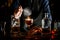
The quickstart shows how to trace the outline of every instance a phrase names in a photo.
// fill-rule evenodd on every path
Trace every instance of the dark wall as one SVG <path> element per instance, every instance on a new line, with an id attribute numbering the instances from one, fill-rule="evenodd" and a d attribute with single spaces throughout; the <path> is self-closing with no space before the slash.
<path id="1" fill-rule="evenodd" d="M 59 6 L 60 2 L 59 0 L 50 0 L 51 8 L 51 9 L 53 20 L 58 20 L 56 21 L 60 20 L 60 16 L 59 18 L 60 12 L 60 4 Z"/>
<path id="2" fill-rule="evenodd" d="M 60 20 L 60 4 L 59 6 L 60 2 L 59 0 L 50 0 L 50 6 L 52 17 L 53 21 L 55 20 L 59 21 L 57 20 Z M 8 1 L 6 0 L 0 0 L 0 14 L 0 19 L 5 20 L 3 19 L 4 17 L 5 16 L 9 15 L 7 5 L 5 3 Z M 27 2 L 30 0 L 26 1 L 28 0 L 20 0 L 20 4 L 24 7 L 22 8 L 29 6 L 30 6 L 31 3 Z M 4 6 L 5 7 L 1 7 L 3 4 Z M 28 4 L 27 5 L 27 3 L 28 3 Z"/>

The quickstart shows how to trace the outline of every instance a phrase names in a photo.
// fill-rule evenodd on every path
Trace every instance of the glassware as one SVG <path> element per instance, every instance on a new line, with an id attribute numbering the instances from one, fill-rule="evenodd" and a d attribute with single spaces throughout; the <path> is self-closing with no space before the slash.
<path id="1" fill-rule="evenodd" d="M 42 20 L 42 33 L 50 33 L 51 29 L 51 21 L 48 17 L 48 13 L 45 13 L 45 15 L 43 19 Z"/>
<path id="2" fill-rule="evenodd" d="M 25 18 L 25 23 L 27 24 L 27 28 L 31 28 L 30 27 L 33 23 L 33 19 L 31 18 L 29 17 L 31 16 L 27 16 L 26 20 Z"/>

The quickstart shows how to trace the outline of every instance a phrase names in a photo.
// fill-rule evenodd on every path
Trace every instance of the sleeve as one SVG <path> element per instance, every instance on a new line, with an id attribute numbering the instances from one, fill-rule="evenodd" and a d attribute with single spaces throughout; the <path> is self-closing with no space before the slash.
<path id="1" fill-rule="evenodd" d="M 43 3 L 44 8 L 43 6 L 44 10 L 44 13 L 48 13 L 48 17 L 52 22 L 52 17 L 50 8 L 49 1 L 50 0 L 44 0 Z"/>
<path id="2" fill-rule="evenodd" d="M 37 14 L 40 14 L 34 19 L 33 24 L 33 25 L 37 26 L 41 25 L 41 21 L 43 16 L 43 0 L 40 0 L 36 3 L 38 3 L 37 7 L 38 5 L 37 10 L 38 10 Z M 35 8 L 35 10 L 36 10 L 36 9 Z M 36 15 L 35 14 L 35 16 L 36 16 Z"/>
<path id="3" fill-rule="evenodd" d="M 39 13 L 38 11 L 39 14 L 37 18 L 35 19 L 34 20 L 34 21 L 33 25 L 40 26 L 38 25 L 42 25 L 41 21 L 44 16 L 44 13 L 48 13 L 48 16 L 51 21 L 52 21 L 51 10 L 50 12 L 49 0 L 41 0 L 39 4 Z"/>
<path id="4" fill-rule="evenodd" d="M 12 12 L 13 13 L 15 9 L 19 6 L 20 2 L 19 4 L 19 0 L 13 0 L 13 2 L 10 7 L 10 12 Z"/>

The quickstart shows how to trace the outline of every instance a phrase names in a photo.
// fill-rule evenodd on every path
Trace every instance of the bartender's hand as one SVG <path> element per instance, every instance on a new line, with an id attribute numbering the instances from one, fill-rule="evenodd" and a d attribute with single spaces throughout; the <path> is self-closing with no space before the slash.
<path id="1" fill-rule="evenodd" d="M 14 17 L 17 19 L 19 19 L 21 17 L 23 10 L 22 6 L 19 6 L 17 10 L 15 11 L 18 11 L 14 13 Z"/>

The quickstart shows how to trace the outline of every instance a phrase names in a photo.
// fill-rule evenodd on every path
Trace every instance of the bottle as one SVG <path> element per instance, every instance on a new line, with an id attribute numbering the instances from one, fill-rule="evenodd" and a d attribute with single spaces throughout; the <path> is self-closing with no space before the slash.
<path id="1" fill-rule="evenodd" d="M 60 32 L 60 20 L 58 20 L 57 24 L 57 28 Z"/>
<path id="2" fill-rule="evenodd" d="M 47 32 L 51 31 L 51 21 L 48 17 L 48 13 L 45 13 L 45 15 L 43 19 L 42 20 L 42 28 L 43 32 Z"/>
<path id="3" fill-rule="evenodd" d="M 57 21 L 55 19 L 54 24 L 54 30 L 57 30 Z"/>

